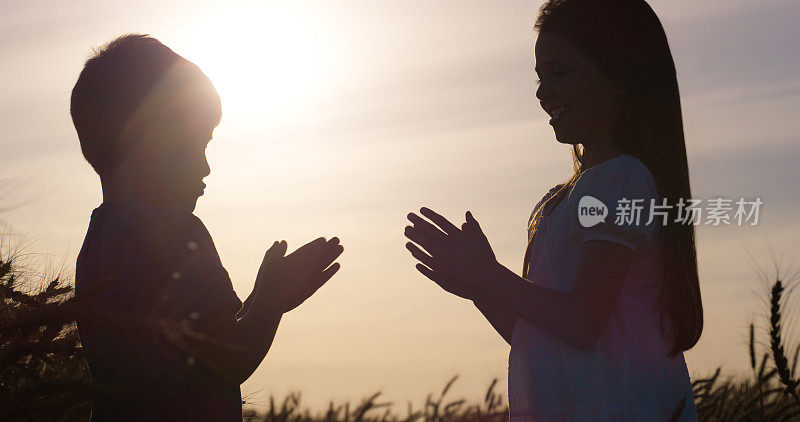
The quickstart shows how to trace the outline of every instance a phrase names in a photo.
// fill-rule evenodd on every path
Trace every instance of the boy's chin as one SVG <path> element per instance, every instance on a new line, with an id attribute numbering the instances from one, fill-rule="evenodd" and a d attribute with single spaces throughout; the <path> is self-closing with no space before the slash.
<path id="1" fill-rule="evenodd" d="M 187 197 L 176 199 L 173 203 L 173 205 L 191 212 L 195 210 L 198 198 L 194 196 L 192 197 Z"/>
<path id="2" fill-rule="evenodd" d="M 187 201 L 186 205 L 186 209 L 190 212 L 192 212 L 195 210 L 199 197 L 195 197 L 194 199 Z"/>

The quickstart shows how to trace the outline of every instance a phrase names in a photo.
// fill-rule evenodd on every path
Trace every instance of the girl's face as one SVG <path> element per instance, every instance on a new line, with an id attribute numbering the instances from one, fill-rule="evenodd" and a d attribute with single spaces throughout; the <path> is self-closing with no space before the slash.
<path id="1" fill-rule="evenodd" d="M 550 124 L 553 126 L 557 141 L 567 144 L 582 144 L 586 147 L 601 147 L 609 142 L 611 129 L 619 109 L 619 95 L 621 91 L 614 88 L 603 78 L 595 64 L 580 54 L 567 39 L 554 32 L 540 32 L 535 47 L 536 73 L 540 80 L 536 95 L 545 111 L 551 116 Z"/>

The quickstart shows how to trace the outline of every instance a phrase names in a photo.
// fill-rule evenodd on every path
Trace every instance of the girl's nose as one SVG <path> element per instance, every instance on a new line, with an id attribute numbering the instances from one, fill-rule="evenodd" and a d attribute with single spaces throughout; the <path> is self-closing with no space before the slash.
<path id="1" fill-rule="evenodd" d="M 538 85 L 538 87 L 536 91 L 536 96 L 540 101 L 547 102 L 551 95 L 549 84 L 543 82 Z"/>

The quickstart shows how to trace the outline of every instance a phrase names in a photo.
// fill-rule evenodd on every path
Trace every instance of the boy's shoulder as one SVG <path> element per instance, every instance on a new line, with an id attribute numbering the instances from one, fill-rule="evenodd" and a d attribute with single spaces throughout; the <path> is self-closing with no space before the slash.
<path id="1" fill-rule="evenodd" d="M 216 299 L 229 296 L 233 308 L 238 300 L 211 238 L 202 222 L 190 212 L 172 207 L 162 207 L 128 202 L 114 201 L 103 204 L 94 210 L 84 243 L 78 257 L 76 269 L 76 291 L 96 302 L 119 304 L 132 308 L 144 304 L 152 304 L 156 294 L 169 294 L 173 299 L 170 305 L 177 310 L 195 306 L 204 299 L 195 296 L 213 291 Z M 105 293 L 95 298 L 96 289 L 105 289 Z"/>
<path id="2" fill-rule="evenodd" d="M 79 259 L 89 265 L 98 264 L 120 267 L 128 263 L 143 270 L 146 268 L 158 272 L 168 271 L 164 267 L 173 267 L 175 262 L 196 263 L 203 260 L 212 265 L 219 260 L 212 240 L 206 228 L 200 219 L 190 212 L 176 207 L 155 206 L 128 201 L 115 200 L 103 203 L 93 211 L 86 237 Z"/>
<path id="3" fill-rule="evenodd" d="M 134 246 L 159 249 L 174 247 L 176 242 L 182 242 L 182 246 L 186 247 L 188 242 L 194 241 L 198 246 L 201 241 L 206 241 L 210 237 L 207 230 L 201 220 L 189 211 L 176 207 L 155 206 L 129 201 L 113 201 L 105 202 L 92 213 L 92 220 L 90 224 L 101 224 L 103 228 L 103 237 L 112 242 L 119 242 Z"/>

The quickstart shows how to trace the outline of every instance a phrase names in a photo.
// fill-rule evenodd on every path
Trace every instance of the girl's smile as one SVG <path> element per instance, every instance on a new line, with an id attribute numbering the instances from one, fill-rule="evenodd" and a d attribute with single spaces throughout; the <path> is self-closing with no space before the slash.
<path id="1" fill-rule="evenodd" d="M 551 117 L 549 123 L 553 126 L 558 142 L 570 144 L 582 144 L 590 147 L 603 145 L 610 140 L 610 132 L 620 107 L 617 99 L 621 90 L 615 89 L 603 76 L 596 65 L 577 50 L 569 40 L 558 33 L 543 31 L 537 38 L 535 49 L 536 65 L 535 70 L 540 79 L 536 95 L 539 99 L 542 107 Z"/>

